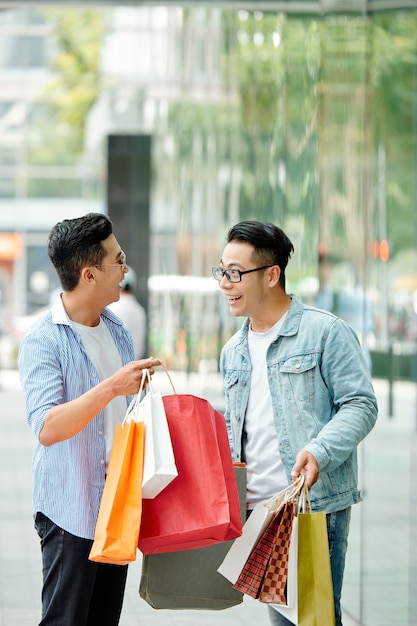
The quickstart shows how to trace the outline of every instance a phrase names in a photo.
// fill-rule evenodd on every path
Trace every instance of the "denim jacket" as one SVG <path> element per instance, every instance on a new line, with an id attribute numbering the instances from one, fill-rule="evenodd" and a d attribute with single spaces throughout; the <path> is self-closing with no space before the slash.
<path id="1" fill-rule="evenodd" d="M 292 301 L 286 318 L 281 329 L 267 350 L 267 371 L 272 400 L 275 423 L 282 461 L 290 483 L 292 470 L 298 451 L 305 449 L 314 455 L 319 465 L 320 477 L 311 490 L 311 508 L 329 513 L 343 509 L 361 500 L 357 482 L 357 446 L 373 427 L 377 417 L 377 404 L 368 367 L 364 359 L 357 336 L 345 322 L 331 313 L 305 305 L 294 296 L 290 296 Z M 225 345 L 220 356 L 220 368 L 225 388 L 226 402 L 225 416 L 233 460 L 241 460 L 243 427 L 250 386 L 251 366 L 247 340 L 249 323 L 247 319 L 243 326 Z"/>

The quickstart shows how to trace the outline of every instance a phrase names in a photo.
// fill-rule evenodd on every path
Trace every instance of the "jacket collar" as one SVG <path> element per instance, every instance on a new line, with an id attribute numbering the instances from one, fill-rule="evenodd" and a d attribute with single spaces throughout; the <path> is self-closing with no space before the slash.
<path id="1" fill-rule="evenodd" d="M 292 294 L 288 294 L 288 296 L 291 300 L 291 302 L 289 310 L 282 327 L 274 340 L 275 340 L 280 336 L 292 336 L 297 333 L 300 325 L 304 306 L 298 298 Z M 247 318 L 244 323 L 241 330 L 241 339 L 240 344 L 246 342 L 249 329 L 249 319 Z"/>

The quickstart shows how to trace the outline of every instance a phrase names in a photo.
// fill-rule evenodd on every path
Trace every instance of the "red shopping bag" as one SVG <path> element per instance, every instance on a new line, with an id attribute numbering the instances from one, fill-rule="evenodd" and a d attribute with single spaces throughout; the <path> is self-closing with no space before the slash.
<path id="1" fill-rule="evenodd" d="M 192 395 L 182 394 L 175 394 L 163 397 L 178 473 L 177 478 L 152 500 L 143 500 L 142 518 L 138 546 L 142 554 L 153 554 L 201 548 L 236 538 L 242 534 L 242 525 L 240 513 L 239 497 L 224 418 L 207 400 Z"/>

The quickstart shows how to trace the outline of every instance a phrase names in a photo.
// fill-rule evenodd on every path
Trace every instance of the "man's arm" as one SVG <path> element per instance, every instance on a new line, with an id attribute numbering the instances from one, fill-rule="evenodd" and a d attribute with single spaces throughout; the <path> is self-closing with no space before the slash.
<path id="1" fill-rule="evenodd" d="M 148 369 L 151 375 L 154 373 L 154 367 L 160 365 L 160 361 L 151 357 L 137 361 L 133 361 L 118 370 L 110 377 L 100 383 L 76 399 L 54 406 L 47 412 L 43 426 L 39 434 L 39 440 L 42 445 L 48 446 L 76 435 L 112 400 L 117 396 L 122 395 L 128 396 L 138 393 L 144 369 Z"/>
<path id="2" fill-rule="evenodd" d="M 364 359 L 358 339 L 352 330 L 346 323 L 337 318 L 330 331 L 323 350 L 321 364 L 321 374 L 329 393 L 330 399 L 336 410 L 335 414 L 323 427 L 316 437 L 306 444 L 302 452 L 308 452 L 316 461 L 320 471 L 332 471 L 346 460 L 362 440 L 372 429 L 377 418 L 377 403 L 368 367 Z M 300 467 L 297 456 L 295 472 L 299 471 Z M 307 459 L 303 454 L 303 465 Z"/>
<path id="3" fill-rule="evenodd" d="M 121 395 L 129 396 L 138 393 L 144 367 L 153 375 L 155 366 L 160 365 L 160 361 L 152 357 L 136 361 L 132 361 L 118 370 L 111 376 L 88 389 L 89 373 L 76 369 L 81 367 L 81 361 L 74 360 L 72 364 L 74 380 L 73 387 L 69 394 L 65 386 L 63 368 L 61 361 L 62 357 L 55 342 L 49 340 L 47 333 L 34 331 L 24 338 L 21 344 L 19 354 L 19 372 L 26 402 L 27 420 L 35 435 L 42 445 L 48 446 L 76 435 L 114 398 Z"/>

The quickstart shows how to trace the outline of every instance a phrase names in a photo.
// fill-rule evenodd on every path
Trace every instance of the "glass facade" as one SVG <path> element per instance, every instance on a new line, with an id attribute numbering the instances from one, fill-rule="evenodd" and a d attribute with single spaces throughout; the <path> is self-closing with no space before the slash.
<path id="1" fill-rule="evenodd" d="M 19 8 L 0 12 L 0 230 L 20 232 L 28 247 L 22 259 L 0 259 L 1 285 L 15 269 L 14 298 L 27 311 L 47 303 L 54 277 L 43 285 L 39 272 L 46 272 L 42 246 L 49 226 L 59 219 L 93 210 L 106 210 L 106 141 L 109 133 L 152 135 L 150 300 L 150 351 L 163 357 L 171 367 L 193 371 L 215 371 L 220 346 L 241 323 L 231 318 L 211 276 L 211 267 L 218 264 L 228 228 L 241 219 L 269 220 L 280 224 L 294 242 L 295 251 L 287 272 L 287 288 L 306 301 L 331 309 L 351 323 L 359 335 L 375 381 L 380 403 L 380 424 L 361 448 L 361 480 L 367 497 L 354 511 L 343 601 L 346 611 L 363 626 L 411 626 L 417 622 L 417 544 L 412 519 L 417 507 L 410 476 L 417 461 L 416 429 L 417 335 L 417 8 L 398 3 L 336 2 L 255 3 L 249 8 L 165 4 L 160 6 L 89 8 Z M 393 523 L 379 532 L 382 518 Z"/>

